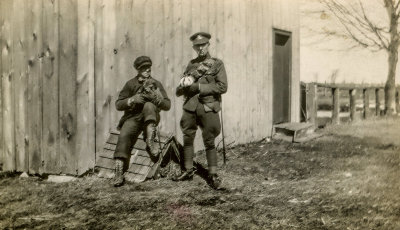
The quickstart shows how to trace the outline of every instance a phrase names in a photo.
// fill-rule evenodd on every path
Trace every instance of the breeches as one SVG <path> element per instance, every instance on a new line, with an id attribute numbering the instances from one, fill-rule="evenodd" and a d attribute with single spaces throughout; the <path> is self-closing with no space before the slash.
<path id="1" fill-rule="evenodd" d="M 197 107 L 195 112 L 183 111 L 182 117 L 180 123 L 183 134 L 184 150 L 184 164 L 187 171 L 193 167 L 193 161 L 194 149 L 193 145 L 196 133 L 198 127 L 200 127 L 202 134 L 204 146 L 206 150 L 207 158 L 208 163 L 210 171 L 214 171 L 217 165 L 217 158 L 215 148 L 215 138 L 219 135 L 221 130 L 221 126 L 219 117 L 218 113 L 212 111 L 208 112 L 205 112 L 204 105 L 199 103 Z"/>
<path id="2" fill-rule="evenodd" d="M 136 142 L 138 137 L 145 127 L 146 123 L 153 122 L 158 123 L 160 119 L 159 113 L 159 109 L 153 104 L 147 101 L 144 105 L 142 112 L 126 120 L 121 128 L 115 152 L 114 153 L 114 158 L 128 158 Z"/>

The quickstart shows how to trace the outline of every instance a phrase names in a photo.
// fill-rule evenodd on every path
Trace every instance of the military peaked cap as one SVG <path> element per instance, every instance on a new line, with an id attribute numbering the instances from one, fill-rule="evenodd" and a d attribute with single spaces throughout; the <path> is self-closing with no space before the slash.
<path id="1" fill-rule="evenodd" d="M 198 32 L 194 34 L 190 37 L 190 39 L 193 43 L 193 45 L 196 45 L 208 43 L 210 38 L 211 38 L 211 35 L 209 33 L 203 32 Z"/>
<path id="2" fill-rule="evenodd" d="M 146 66 L 151 66 L 152 64 L 152 62 L 150 58 L 146 56 L 141 56 L 137 58 L 136 58 L 133 64 L 134 68 L 138 70 L 143 67 Z"/>

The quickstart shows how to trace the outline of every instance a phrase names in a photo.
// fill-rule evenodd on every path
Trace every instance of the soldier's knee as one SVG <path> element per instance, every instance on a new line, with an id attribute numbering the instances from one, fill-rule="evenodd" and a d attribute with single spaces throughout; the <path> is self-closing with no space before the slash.
<path id="1" fill-rule="evenodd" d="M 193 145 L 195 137 L 195 132 L 190 131 L 185 133 L 184 134 L 183 138 L 184 144 L 185 145 Z"/>
<path id="2" fill-rule="evenodd" d="M 212 139 L 208 139 L 204 140 L 204 145 L 206 150 L 216 149 L 215 148 L 215 140 L 214 138 Z"/>
<path id="3" fill-rule="evenodd" d="M 152 103 L 150 102 L 145 102 L 143 109 L 148 110 L 152 110 L 156 111 L 157 107 Z"/>

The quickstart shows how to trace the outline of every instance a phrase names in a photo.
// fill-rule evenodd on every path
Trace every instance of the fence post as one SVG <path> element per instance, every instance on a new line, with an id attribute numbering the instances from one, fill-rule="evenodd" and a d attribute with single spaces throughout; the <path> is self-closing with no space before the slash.
<path id="1" fill-rule="evenodd" d="M 396 110 L 397 114 L 399 114 L 400 112 L 400 88 L 396 88 L 395 98 Z"/>
<path id="2" fill-rule="evenodd" d="M 350 98 L 350 117 L 351 121 L 355 121 L 356 119 L 356 89 L 351 89 L 349 90 Z"/>
<path id="3" fill-rule="evenodd" d="M 366 119 L 370 117 L 369 104 L 369 92 L 368 88 L 364 88 L 363 91 L 363 95 L 364 111 L 364 119 Z"/>
<path id="4" fill-rule="evenodd" d="M 313 83 L 309 83 L 311 84 L 307 84 L 306 89 L 307 87 L 307 103 L 306 101 L 307 107 L 307 119 L 317 127 L 318 126 L 317 121 L 317 108 L 318 110 L 317 101 L 317 96 L 318 98 L 317 91 L 317 84 Z"/>
<path id="5" fill-rule="evenodd" d="M 338 124 L 340 123 L 340 119 L 339 115 L 340 111 L 339 92 L 340 92 L 339 88 L 332 88 L 333 102 L 332 120 L 333 125 L 334 124 Z"/>
<path id="6" fill-rule="evenodd" d="M 380 88 L 376 88 L 375 91 L 375 95 L 376 103 L 375 108 L 376 114 L 374 115 L 379 116 L 380 116 Z"/>

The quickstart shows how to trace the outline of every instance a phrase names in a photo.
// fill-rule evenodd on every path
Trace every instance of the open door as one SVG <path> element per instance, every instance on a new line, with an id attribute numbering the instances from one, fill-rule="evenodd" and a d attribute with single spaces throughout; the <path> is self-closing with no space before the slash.
<path id="1" fill-rule="evenodd" d="M 290 120 L 290 99 L 291 77 L 291 54 L 292 56 L 291 33 L 289 32 L 274 29 L 274 39 L 273 62 L 273 124 L 277 124 L 291 121 Z"/>

